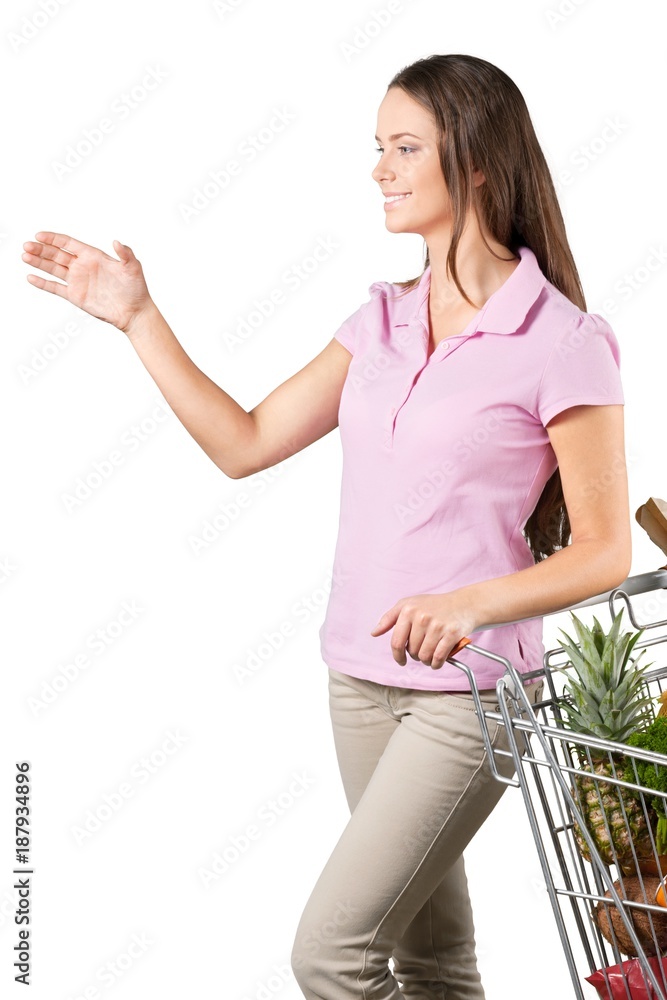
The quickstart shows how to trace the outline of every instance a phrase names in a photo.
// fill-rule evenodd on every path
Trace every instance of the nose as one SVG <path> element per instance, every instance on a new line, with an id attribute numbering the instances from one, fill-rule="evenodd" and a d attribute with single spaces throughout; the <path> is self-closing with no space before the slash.
<path id="1" fill-rule="evenodd" d="M 384 180 L 388 178 L 395 179 L 396 174 L 388 165 L 387 155 L 386 151 L 381 154 L 378 162 L 375 166 L 371 173 L 372 178 L 379 184 Z"/>

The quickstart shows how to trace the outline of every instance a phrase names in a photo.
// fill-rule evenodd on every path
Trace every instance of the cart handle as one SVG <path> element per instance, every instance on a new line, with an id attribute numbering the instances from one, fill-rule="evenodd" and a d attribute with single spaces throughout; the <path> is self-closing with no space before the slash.
<path id="1" fill-rule="evenodd" d="M 457 643 L 455 647 L 451 651 L 448 658 L 456 655 L 462 649 L 473 641 L 468 637 L 462 637 Z"/>

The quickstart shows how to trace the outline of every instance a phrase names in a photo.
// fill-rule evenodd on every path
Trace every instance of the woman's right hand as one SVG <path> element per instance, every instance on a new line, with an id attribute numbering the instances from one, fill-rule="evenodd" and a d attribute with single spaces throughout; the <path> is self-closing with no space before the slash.
<path id="1" fill-rule="evenodd" d="M 26 277 L 35 286 L 65 298 L 79 308 L 127 333 L 133 321 L 152 304 L 141 265 L 130 248 L 114 239 L 114 248 L 121 260 L 116 259 L 96 248 L 63 234 L 42 231 L 35 234 L 37 242 L 25 242 L 22 259 L 29 264 L 62 280 L 64 284 L 31 274 Z"/>

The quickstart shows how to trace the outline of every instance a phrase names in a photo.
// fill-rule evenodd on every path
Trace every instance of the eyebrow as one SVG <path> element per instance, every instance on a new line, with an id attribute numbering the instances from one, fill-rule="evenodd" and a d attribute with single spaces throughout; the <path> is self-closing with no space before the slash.
<path id="1" fill-rule="evenodd" d="M 394 141 L 404 136 L 410 136 L 419 139 L 420 137 L 408 132 L 404 132 L 389 136 L 389 141 Z M 376 135 L 373 137 L 379 142 L 382 140 Z"/>

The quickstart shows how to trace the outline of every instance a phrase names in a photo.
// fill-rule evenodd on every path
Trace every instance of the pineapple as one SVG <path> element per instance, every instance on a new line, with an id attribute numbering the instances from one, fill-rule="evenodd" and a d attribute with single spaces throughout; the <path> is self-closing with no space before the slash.
<path id="1" fill-rule="evenodd" d="M 642 729 L 653 720 L 652 700 L 643 686 L 644 672 L 650 664 L 638 665 L 645 648 L 633 662 L 629 654 L 643 630 L 619 636 L 622 608 L 614 619 L 610 632 L 606 635 L 596 617 L 592 629 L 586 626 L 571 612 L 578 639 L 578 644 L 561 629 L 565 641 L 561 644 L 569 656 L 574 673 L 568 674 L 561 706 L 567 717 L 567 728 L 585 737 L 593 736 L 623 744 L 634 731 Z M 624 760 L 621 755 L 582 746 L 578 750 L 582 770 L 596 776 L 577 775 L 575 797 L 589 832 L 603 861 L 608 865 L 617 864 L 625 874 L 635 870 L 633 847 L 638 859 L 654 854 L 651 834 L 642 803 L 631 791 L 600 779 L 605 776 L 623 778 Z M 574 834 L 581 856 L 590 861 L 590 852 L 579 827 L 575 824 Z"/>

